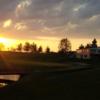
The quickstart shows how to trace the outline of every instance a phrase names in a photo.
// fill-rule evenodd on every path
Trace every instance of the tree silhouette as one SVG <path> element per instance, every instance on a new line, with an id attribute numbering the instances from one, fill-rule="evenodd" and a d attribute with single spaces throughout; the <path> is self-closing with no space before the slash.
<path id="1" fill-rule="evenodd" d="M 48 46 L 46 49 L 46 53 L 50 53 L 50 48 Z"/>
<path id="2" fill-rule="evenodd" d="M 59 46 L 59 52 L 65 53 L 70 51 L 71 49 L 71 45 L 70 41 L 66 38 L 62 39 L 61 40 Z"/>
<path id="3" fill-rule="evenodd" d="M 30 48 L 31 52 L 36 53 L 37 51 L 37 45 L 34 43 L 30 45 Z"/>
<path id="4" fill-rule="evenodd" d="M 91 44 L 88 44 L 84 47 L 87 48 L 91 48 Z"/>
<path id="5" fill-rule="evenodd" d="M 94 37 L 94 40 L 92 42 L 92 48 L 97 48 L 97 41 Z"/>
<path id="6" fill-rule="evenodd" d="M 41 45 L 38 49 L 38 53 L 42 53 L 43 50 Z"/>
<path id="7" fill-rule="evenodd" d="M 18 43 L 17 50 L 17 51 L 21 52 L 22 50 L 22 43 L 20 43 L 19 45 Z"/>
<path id="8" fill-rule="evenodd" d="M 23 49 L 25 50 L 23 51 L 28 51 L 26 52 L 30 51 L 30 43 L 28 42 L 26 42 Z"/>
<path id="9" fill-rule="evenodd" d="M 84 45 L 82 43 L 79 47 L 79 49 L 84 49 Z"/>

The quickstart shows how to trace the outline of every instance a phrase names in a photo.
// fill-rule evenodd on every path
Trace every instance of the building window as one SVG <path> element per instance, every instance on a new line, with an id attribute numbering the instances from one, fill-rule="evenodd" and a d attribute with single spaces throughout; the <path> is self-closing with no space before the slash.
<path id="1" fill-rule="evenodd" d="M 91 49 L 91 53 L 96 53 L 96 50 L 95 49 Z"/>

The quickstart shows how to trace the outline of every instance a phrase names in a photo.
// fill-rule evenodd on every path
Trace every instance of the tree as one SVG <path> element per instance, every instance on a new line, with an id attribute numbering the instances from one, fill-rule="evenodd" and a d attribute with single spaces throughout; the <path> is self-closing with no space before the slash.
<path id="1" fill-rule="evenodd" d="M 90 47 L 94 48 L 97 48 L 97 41 L 94 37 L 94 40 L 92 42 L 92 46 Z"/>
<path id="2" fill-rule="evenodd" d="M 79 49 L 84 49 L 85 48 L 83 44 L 82 43 L 79 47 Z"/>
<path id="3" fill-rule="evenodd" d="M 48 46 L 46 49 L 46 53 L 50 53 L 50 48 Z"/>
<path id="4" fill-rule="evenodd" d="M 38 53 L 42 53 L 43 50 L 41 45 L 38 49 Z"/>
<path id="5" fill-rule="evenodd" d="M 18 43 L 17 49 L 20 53 L 22 50 L 22 43 L 20 43 L 19 45 Z"/>
<path id="6" fill-rule="evenodd" d="M 37 51 L 37 45 L 35 43 L 31 44 L 31 48 L 30 46 L 31 52 L 32 52 L 36 53 Z"/>
<path id="7" fill-rule="evenodd" d="M 61 40 L 59 46 L 59 52 L 65 53 L 71 51 L 71 42 L 66 38 L 62 39 Z"/>
<path id="8" fill-rule="evenodd" d="M 26 42 L 23 49 L 25 50 L 23 51 L 28 51 L 26 52 L 30 51 L 30 43 L 28 42 Z"/>
<path id="9" fill-rule="evenodd" d="M 91 44 L 88 44 L 84 47 L 88 49 L 89 48 L 91 48 Z"/>

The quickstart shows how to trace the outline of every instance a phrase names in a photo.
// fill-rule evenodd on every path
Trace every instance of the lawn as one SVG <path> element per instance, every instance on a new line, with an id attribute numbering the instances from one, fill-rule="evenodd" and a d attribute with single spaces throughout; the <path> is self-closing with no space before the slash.
<path id="1" fill-rule="evenodd" d="M 21 79 L 17 82 L 1 89 L 0 90 L 0 99 L 5 100 L 9 99 L 10 100 L 41 100 L 39 99 L 46 100 L 68 100 L 95 100 L 100 99 L 99 90 L 100 92 L 100 68 L 94 68 L 87 64 L 79 62 L 68 61 L 68 60 L 64 58 L 65 61 L 63 62 L 58 62 L 56 61 L 61 61 L 62 57 L 61 58 L 59 57 L 55 59 L 56 58 L 50 55 L 34 55 L 25 53 L 3 53 L 1 54 L 0 67 L 0 72 L 1 74 L 5 72 L 6 74 L 19 72 L 21 74 L 26 73 L 28 74 L 24 74 Z M 51 57 L 49 59 L 47 56 Z M 46 57 L 47 58 L 47 59 L 45 62 Z"/>
<path id="2" fill-rule="evenodd" d="M 46 71 L 44 70 L 48 71 L 46 70 L 51 71 L 56 71 L 71 70 L 80 69 L 89 68 L 89 65 L 82 63 L 77 62 L 69 61 L 66 56 L 62 57 L 64 56 L 60 56 L 56 54 L 57 55 L 52 54 L 54 55 L 48 54 L 50 55 L 46 54 L 48 55 L 44 54 L 37 54 L 25 53 L 21 53 L 5 52 L 1 52 L 0 55 L 1 55 L 0 59 L 1 57 L 0 62 L 0 72 L 2 73 L 6 71 L 8 74 L 10 70 L 13 73 L 17 72 L 28 73 L 31 71 L 41 71 L 39 70 Z"/>

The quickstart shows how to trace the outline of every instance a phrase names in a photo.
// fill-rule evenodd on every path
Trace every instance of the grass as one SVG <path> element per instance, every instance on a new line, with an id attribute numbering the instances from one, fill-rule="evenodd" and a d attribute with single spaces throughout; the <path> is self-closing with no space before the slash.
<path id="1" fill-rule="evenodd" d="M 100 99 L 99 92 L 97 91 L 100 91 L 100 68 L 96 68 L 88 69 L 92 66 L 83 63 L 75 62 L 67 60 L 65 55 L 63 59 L 62 56 L 56 55 L 58 56 L 41 54 L 39 55 L 35 55 L 24 53 L 16 53 L 2 52 L 1 54 L 0 73 L 3 71 L 8 71 L 12 72 L 21 71 L 22 74 L 23 70 L 26 72 L 30 72 L 28 74 L 23 76 L 19 81 L 6 87 L 1 89 L 0 92 L 0 99 L 3 100 L 38 100 L 42 99 L 43 100 L 75 100 L 95 100 Z M 61 61 L 64 60 L 64 62 L 58 62 Z"/>
<path id="2" fill-rule="evenodd" d="M 74 62 L 70 60 L 69 61 L 66 55 L 61 56 L 63 55 L 55 54 L 37 54 L 27 53 L 7 52 L 2 52 L 0 53 L 1 57 L 0 62 L 1 60 L 0 67 L 1 73 L 5 72 L 5 69 L 7 73 L 9 72 L 13 73 L 17 72 L 28 73 L 31 71 L 42 70 L 42 71 L 44 70 L 53 71 L 57 70 L 55 71 L 70 70 L 87 68 L 89 67 L 86 63 L 86 66 L 83 62 L 83 64 L 78 62 L 79 63 Z"/>
<path id="3" fill-rule="evenodd" d="M 72 100 L 94 100 L 94 98 L 98 99 L 99 100 L 100 98 L 99 94 L 100 86 L 100 77 L 99 79 L 100 73 L 100 69 L 94 69 L 90 70 L 91 69 L 87 70 L 83 70 L 74 72 L 69 72 L 69 73 L 65 71 L 66 72 L 52 72 L 46 73 L 42 72 L 32 73 L 23 77 L 22 79 L 15 84 L 9 85 L 11 86 L 6 87 L 2 90 L 1 91 L 0 98 L 3 100 L 9 99 L 10 100 L 14 99 L 15 100 L 41 100 L 39 99 L 48 100 L 67 100 L 65 99 Z"/>

